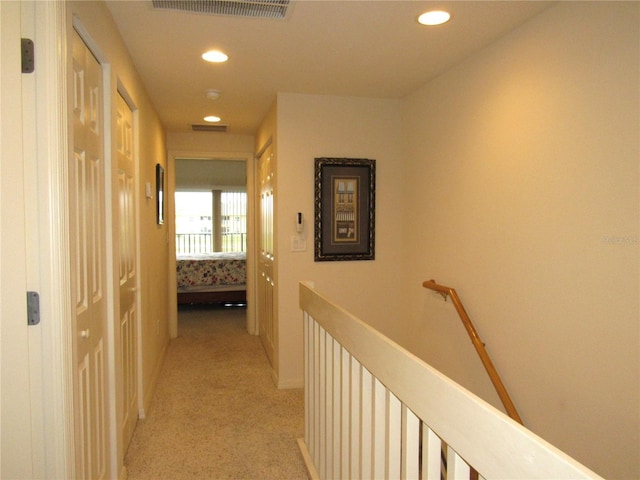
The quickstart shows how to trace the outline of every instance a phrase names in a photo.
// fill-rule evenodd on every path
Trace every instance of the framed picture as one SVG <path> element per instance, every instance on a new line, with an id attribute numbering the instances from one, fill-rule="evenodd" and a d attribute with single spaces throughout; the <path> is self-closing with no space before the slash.
<path id="1" fill-rule="evenodd" d="M 165 179 L 164 168 L 160 164 L 156 164 L 156 191 L 157 207 L 156 211 L 157 215 L 157 224 L 162 225 L 164 222 L 164 216 L 165 212 L 164 201 L 164 177 Z"/>
<path id="2" fill-rule="evenodd" d="M 375 232 L 375 160 L 365 159 L 333 158 L 315 158 L 315 261 L 374 260 Z"/>

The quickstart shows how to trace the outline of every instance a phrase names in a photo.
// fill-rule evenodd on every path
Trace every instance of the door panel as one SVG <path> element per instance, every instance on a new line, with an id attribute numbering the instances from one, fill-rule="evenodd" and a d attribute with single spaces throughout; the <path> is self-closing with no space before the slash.
<path id="1" fill-rule="evenodd" d="M 268 146 L 258 160 L 258 182 L 260 186 L 260 203 L 258 211 L 258 223 L 259 227 L 258 238 L 259 251 L 258 258 L 257 311 L 257 316 L 259 328 L 259 335 L 273 369 L 277 371 L 277 342 L 275 308 L 274 302 L 276 285 L 275 276 L 274 230 L 275 194 L 275 174 L 273 153 L 271 146 Z"/>
<path id="2" fill-rule="evenodd" d="M 124 452 L 129 444 L 138 419 L 137 374 L 137 313 L 136 290 L 137 273 L 136 268 L 136 222 L 134 197 L 135 175 L 135 167 L 133 147 L 133 113 L 123 98 L 118 94 L 117 103 L 117 167 L 118 213 L 116 233 L 119 247 L 118 251 L 120 302 L 119 316 L 120 336 L 119 348 L 121 371 L 121 406 L 123 414 L 121 428 Z"/>
<path id="3" fill-rule="evenodd" d="M 107 378 L 105 352 L 107 312 L 105 295 L 105 222 L 106 214 L 104 189 L 106 173 L 104 159 L 104 135 L 102 121 L 102 73 L 100 65 L 75 31 L 72 39 L 73 65 L 73 158 L 69 165 L 70 239 L 72 270 L 72 280 L 75 310 L 74 330 L 76 439 L 77 444 L 76 467 L 76 478 L 98 479 L 106 477 L 109 457 L 107 391 Z"/>

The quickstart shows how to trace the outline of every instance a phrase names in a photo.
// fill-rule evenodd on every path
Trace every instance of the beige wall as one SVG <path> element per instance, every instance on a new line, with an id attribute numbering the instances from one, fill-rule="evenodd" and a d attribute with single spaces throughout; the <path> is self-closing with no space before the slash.
<path id="1" fill-rule="evenodd" d="M 137 153 L 139 166 L 137 187 L 139 203 L 140 262 L 139 266 L 141 307 L 140 311 L 142 348 L 142 384 L 144 406 L 148 408 L 153 388 L 169 338 L 168 329 L 168 282 L 158 282 L 157 278 L 167 278 L 169 261 L 166 225 L 160 226 L 156 224 L 156 207 L 154 201 L 144 198 L 144 184 L 149 181 L 155 186 L 155 164 L 160 163 L 166 167 L 166 151 L 164 130 L 140 80 L 108 10 L 103 2 L 69 2 L 69 12 L 78 17 L 79 21 L 99 50 L 101 59 L 109 66 L 109 89 L 105 90 L 111 97 L 111 111 L 115 113 L 116 97 L 120 85 L 133 104 L 135 127 L 137 131 Z M 116 179 L 114 174 L 112 211 L 117 212 Z M 115 172 L 116 135 L 112 135 L 111 149 L 113 153 L 112 168 Z M 111 130 L 115 131 L 115 115 L 112 115 Z M 123 452 L 120 452 L 119 465 L 121 465 Z M 113 285 L 117 295 L 117 285 Z"/>
<path id="2" fill-rule="evenodd" d="M 328 295 L 349 310 L 365 319 L 391 337 L 397 337 L 401 326 L 399 314 L 399 287 L 401 277 L 400 262 L 403 236 L 401 230 L 402 204 L 399 194 L 401 187 L 400 101 L 293 94 L 279 94 L 277 101 L 277 126 L 278 136 L 277 159 L 277 230 L 279 302 L 278 310 L 280 363 L 279 376 L 282 385 L 302 385 L 302 319 L 298 304 L 298 284 L 300 280 L 313 280 L 318 290 Z M 313 238 L 314 196 L 314 161 L 315 157 L 375 158 L 377 179 L 376 192 L 376 261 L 314 262 Z M 291 237 L 296 234 L 295 226 L 296 211 L 304 214 L 307 250 L 303 252 L 291 252 Z"/>
<path id="3" fill-rule="evenodd" d="M 486 387 L 472 378 L 481 375 L 469 342 L 450 303 L 420 287 L 429 277 L 457 289 L 523 417 L 525 425 L 601 474 L 611 478 L 640 478 L 639 287 L 639 28 L 638 3 L 566 2 L 556 5 L 404 99 L 403 134 L 407 162 L 403 178 L 403 204 L 414 206 L 404 220 L 406 239 L 407 300 L 411 317 L 411 349 L 451 376 L 485 397 Z"/>

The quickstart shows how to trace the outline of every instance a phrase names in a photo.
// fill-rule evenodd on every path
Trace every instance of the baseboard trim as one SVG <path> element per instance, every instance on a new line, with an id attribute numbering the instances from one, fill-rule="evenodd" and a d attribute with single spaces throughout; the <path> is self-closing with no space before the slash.
<path id="1" fill-rule="evenodd" d="M 291 379 L 287 381 L 278 381 L 277 384 L 277 388 L 280 389 L 293 389 L 304 388 L 304 381 L 302 380 Z"/>
<path id="2" fill-rule="evenodd" d="M 138 418 L 142 420 L 146 418 L 146 413 L 150 407 L 151 401 L 155 392 L 156 386 L 164 363 L 170 340 L 168 339 L 164 343 L 161 350 L 153 372 L 149 381 L 149 384 L 145 391 L 143 386 L 143 393 L 142 404 L 139 405 Z"/>

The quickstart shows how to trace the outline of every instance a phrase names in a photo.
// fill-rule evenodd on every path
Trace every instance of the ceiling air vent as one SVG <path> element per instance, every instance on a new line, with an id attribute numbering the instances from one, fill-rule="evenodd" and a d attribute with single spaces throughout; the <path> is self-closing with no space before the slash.
<path id="1" fill-rule="evenodd" d="M 228 129 L 228 125 L 217 125 L 197 124 L 192 124 L 192 130 L 194 131 L 211 132 L 226 133 Z"/>
<path id="2" fill-rule="evenodd" d="M 248 17 L 256 17 L 282 19 L 286 17 L 287 10 L 291 0 L 152 0 L 153 7 L 159 9 L 168 9 L 194 13 Z"/>

